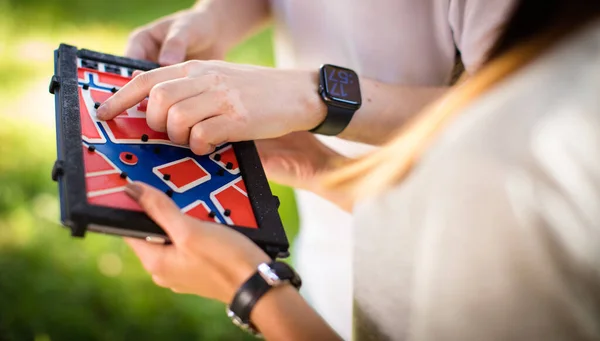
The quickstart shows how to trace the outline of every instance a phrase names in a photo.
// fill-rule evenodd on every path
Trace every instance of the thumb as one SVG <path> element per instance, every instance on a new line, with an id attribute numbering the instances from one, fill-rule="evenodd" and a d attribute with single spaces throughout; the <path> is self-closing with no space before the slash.
<path id="1" fill-rule="evenodd" d="M 171 199 L 166 195 L 153 187 L 137 182 L 127 184 L 124 191 L 134 200 L 139 204 L 149 217 L 159 225 L 167 234 L 175 245 L 179 243 L 190 235 L 190 228 L 186 221 L 185 216 Z"/>
<path id="2" fill-rule="evenodd" d="M 187 20 L 176 20 L 171 26 L 163 42 L 161 50 L 159 54 L 158 62 L 163 66 L 173 65 L 185 61 L 189 42 L 188 40 L 189 36 L 189 30 L 190 26 Z"/>

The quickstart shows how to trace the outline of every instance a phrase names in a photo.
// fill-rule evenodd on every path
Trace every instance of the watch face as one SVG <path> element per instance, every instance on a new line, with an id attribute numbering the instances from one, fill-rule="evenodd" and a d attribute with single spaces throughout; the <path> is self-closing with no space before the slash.
<path id="1" fill-rule="evenodd" d="M 359 82 L 357 74 L 352 70 L 331 65 L 324 65 L 322 68 L 322 75 L 324 83 L 324 89 L 327 96 L 335 101 L 343 102 L 352 105 L 361 105 L 361 96 Z"/>

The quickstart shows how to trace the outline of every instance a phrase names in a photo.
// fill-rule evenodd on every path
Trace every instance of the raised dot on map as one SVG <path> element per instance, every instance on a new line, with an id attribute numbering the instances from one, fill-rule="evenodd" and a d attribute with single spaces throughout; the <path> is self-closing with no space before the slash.
<path id="1" fill-rule="evenodd" d="M 221 154 L 215 154 L 214 156 L 214 160 L 218 162 L 219 161 L 221 160 Z"/>
<path id="2" fill-rule="evenodd" d="M 128 176 L 129 175 L 125 172 L 121 172 L 120 175 L 120 176 L 122 179 L 126 179 Z"/>
<path id="3" fill-rule="evenodd" d="M 89 146 L 88 147 L 88 151 L 90 152 L 94 152 L 96 150 L 95 146 L 91 145 Z"/>
<path id="4" fill-rule="evenodd" d="M 112 93 L 115 93 L 119 90 L 115 87 L 113 87 L 111 90 Z"/>
<path id="5" fill-rule="evenodd" d="M 82 86 L 83 90 L 88 90 L 89 88 L 89 84 L 85 83 L 87 84 L 83 84 Z"/>
<path id="6" fill-rule="evenodd" d="M 229 170 L 232 170 L 233 168 L 233 163 L 229 162 L 226 164 L 226 168 Z"/>
<path id="7" fill-rule="evenodd" d="M 169 181 L 171 179 L 171 175 L 169 174 L 165 174 L 164 173 L 163 178 L 165 181 Z"/>
<path id="8" fill-rule="evenodd" d="M 210 211 L 208 215 L 210 218 L 215 218 L 216 216 L 216 212 L 212 211 Z"/>
<path id="9" fill-rule="evenodd" d="M 101 104 L 99 102 L 95 102 L 94 107 L 96 109 L 98 109 L 99 108 Z"/>
<path id="10" fill-rule="evenodd" d="M 166 196 L 172 197 L 174 193 L 172 189 L 167 189 L 165 193 L 168 195 Z"/>
<path id="11" fill-rule="evenodd" d="M 231 215 L 231 210 L 229 209 L 225 209 L 223 214 L 228 217 Z"/>
<path id="12" fill-rule="evenodd" d="M 223 169 L 219 169 L 217 172 L 217 175 L 220 176 L 224 176 L 224 174 L 225 174 Z"/>
<path id="13" fill-rule="evenodd" d="M 141 136 L 141 140 L 144 142 L 148 142 L 149 138 L 147 134 L 144 134 Z"/>

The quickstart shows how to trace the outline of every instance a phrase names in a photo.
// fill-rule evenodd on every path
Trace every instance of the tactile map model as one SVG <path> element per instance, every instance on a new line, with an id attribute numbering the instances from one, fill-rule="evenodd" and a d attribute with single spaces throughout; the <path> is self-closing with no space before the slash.
<path id="1" fill-rule="evenodd" d="M 195 156 L 189 148 L 171 143 L 166 133 L 153 131 L 146 124 L 145 115 L 147 99 L 109 121 L 101 121 L 96 118 L 96 109 L 131 79 L 131 69 L 78 58 L 79 105 L 81 114 L 82 142 L 88 200 L 91 204 L 133 210 L 142 210 L 139 206 L 124 193 L 126 182 L 141 181 L 162 190 L 173 199 L 183 212 L 198 219 L 249 228 L 258 228 L 232 145 L 228 144 L 219 146 L 215 152 L 207 156 Z"/>

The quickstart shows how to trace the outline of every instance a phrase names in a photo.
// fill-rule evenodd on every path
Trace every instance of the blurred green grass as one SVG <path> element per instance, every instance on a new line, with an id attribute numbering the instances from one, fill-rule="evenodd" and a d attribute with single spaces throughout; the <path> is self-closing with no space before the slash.
<path id="1" fill-rule="evenodd" d="M 227 321 L 222 304 L 195 297 L 175 294 L 168 290 L 156 287 L 120 238 L 90 234 L 83 240 L 71 238 L 67 230 L 59 226 L 57 190 L 49 175 L 56 155 L 54 129 L 54 101 L 47 91 L 47 83 L 53 71 L 52 51 L 62 42 L 103 52 L 121 54 L 131 29 L 167 14 L 188 7 L 194 1 L 186 0 L 107 1 L 91 0 L 0 0 L 0 340 L 112 340 L 234 340 L 251 339 Z M 272 66 L 271 32 L 267 29 L 232 51 L 227 58 L 232 61 Z M 293 195 L 289 189 L 273 185 L 275 194 L 280 196 L 282 204 L 280 211 L 290 240 L 296 234 L 298 222 Z"/>

